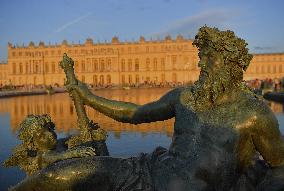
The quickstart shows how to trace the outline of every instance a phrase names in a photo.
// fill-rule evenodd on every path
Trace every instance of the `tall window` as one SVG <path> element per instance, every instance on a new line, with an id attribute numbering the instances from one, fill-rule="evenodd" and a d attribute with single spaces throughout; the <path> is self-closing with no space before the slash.
<path id="1" fill-rule="evenodd" d="M 40 73 L 40 69 L 38 64 L 36 62 L 35 69 L 35 73 Z"/>
<path id="2" fill-rule="evenodd" d="M 26 73 L 27 73 L 31 72 L 29 70 L 29 65 L 27 61 L 26 64 Z"/>
<path id="3" fill-rule="evenodd" d="M 52 73 L 55 73 L 55 64 L 56 63 L 52 62 Z"/>
<path id="4" fill-rule="evenodd" d="M 128 79 L 129 84 L 132 84 L 132 75 L 130 75 L 129 74 Z"/>
<path id="5" fill-rule="evenodd" d="M 265 73 L 265 66 L 261 66 L 261 69 L 262 73 Z"/>
<path id="6" fill-rule="evenodd" d="M 148 57 L 146 60 L 146 71 L 149 71 L 150 69 L 150 59 Z"/>
<path id="7" fill-rule="evenodd" d="M 176 63 L 177 59 L 177 57 L 176 56 L 172 56 L 172 68 L 173 70 L 177 69 Z"/>
<path id="8" fill-rule="evenodd" d="M 111 71 L 111 59 L 107 59 L 107 71 Z"/>
<path id="9" fill-rule="evenodd" d="M 85 62 L 86 61 L 82 60 L 81 65 L 81 71 L 84 72 L 85 72 L 85 68 L 86 70 L 85 66 Z"/>
<path id="10" fill-rule="evenodd" d="M 104 71 L 105 70 L 105 66 L 104 59 L 101 59 L 100 62 L 100 71 Z"/>
<path id="11" fill-rule="evenodd" d="M 271 73 L 271 67 L 272 66 L 268 65 L 268 73 Z"/>
<path id="12" fill-rule="evenodd" d="M 121 78 L 121 83 L 124 84 L 125 84 L 125 75 L 122 75 Z"/>
<path id="13" fill-rule="evenodd" d="M 165 59 L 163 58 L 161 58 L 161 70 L 165 70 Z"/>
<path id="14" fill-rule="evenodd" d="M 74 63 L 75 68 L 75 72 L 79 72 L 78 71 L 79 66 L 78 61 L 75 61 L 75 65 Z"/>
<path id="15" fill-rule="evenodd" d="M 86 76 L 82 75 L 82 80 L 83 84 L 85 81 L 85 77 Z"/>
<path id="16" fill-rule="evenodd" d="M 109 75 L 107 75 L 107 84 L 111 84 L 111 76 Z"/>
<path id="17" fill-rule="evenodd" d="M 98 70 L 98 60 L 96 58 L 94 61 L 94 71 L 97 72 Z"/>
<path id="18" fill-rule="evenodd" d="M 102 75 L 100 75 L 100 79 L 99 83 L 100 85 L 104 85 L 104 76 Z"/>
<path id="19" fill-rule="evenodd" d="M 157 58 L 154 58 L 153 63 L 154 66 L 153 67 L 154 71 L 158 70 L 157 69 Z"/>
<path id="20" fill-rule="evenodd" d="M 16 74 L 16 63 L 13 63 L 12 66 L 12 73 L 15 74 Z"/>
<path id="21" fill-rule="evenodd" d="M 135 59 L 135 71 L 139 71 L 139 59 Z"/>
<path id="22" fill-rule="evenodd" d="M 132 71 L 132 60 L 130 59 L 128 59 L 128 71 Z"/>
<path id="23" fill-rule="evenodd" d="M 121 71 L 125 71 L 125 60 L 123 58 L 121 61 Z"/>
<path id="24" fill-rule="evenodd" d="M 177 81 L 177 75 L 178 74 L 174 73 L 172 75 L 172 80 L 175 84 Z"/>
<path id="25" fill-rule="evenodd" d="M 138 73 L 135 77 L 135 81 L 137 84 L 140 83 L 139 77 Z"/>
<path id="26" fill-rule="evenodd" d="M 22 74 L 23 72 L 23 66 L 21 62 L 19 65 L 19 73 Z"/>
<path id="27" fill-rule="evenodd" d="M 98 80 L 97 75 L 93 75 L 93 84 L 96 85 L 98 84 Z"/>
<path id="28" fill-rule="evenodd" d="M 49 66 L 47 61 L 45 64 L 45 73 L 49 73 Z"/>
<path id="29" fill-rule="evenodd" d="M 165 80 L 165 74 L 163 72 L 161 75 L 161 80 L 164 84 Z"/>

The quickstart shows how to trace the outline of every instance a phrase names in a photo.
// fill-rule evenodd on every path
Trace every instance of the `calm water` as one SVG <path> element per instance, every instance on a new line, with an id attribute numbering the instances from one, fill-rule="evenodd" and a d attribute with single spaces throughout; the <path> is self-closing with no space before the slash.
<path id="1" fill-rule="evenodd" d="M 50 114 L 56 125 L 56 130 L 60 137 L 65 136 L 73 132 L 76 125 L 76 113 L 71 100 L 67 94 L 57 94 L 53 95 L 28 96 L 0 99 L 0 162 L 1 164 L 11 154 L 11 150 L 15 145 L 19 143 L 16 137 L 17 128 L 20 122 L 25 118 L 27 114 L 42 114 L 46 113 Z M 155 147 L 159 146 L 169 147 L 173 130 L 173 119 L 162 122 L 158 122 L 154 123 L 137 125 L 123 124 L 115 121 L 87 107 L 87 113 L 90 118 L 99 123 L 102 127 L 108 131 L 109 135 L 107 142 L 108 148 L 112 156 L 122 157 L 126 157 L 139 154 L 141 152 L 151 152 Z M 95 92 L 96 94 L 110 99 L 126 101 L 142 104 L 155 100 L 171 89 L 132 89 L 130 90 L 100 90 Z M 0 190 L 7 190 L 9 185 L 13 185 L 25 177 L 25 174 L 17 168 L 3 168 L 0 166 Z M 272 102 L 268 103 L 278 119 L 281 132 L 284 133 L 284 120 L 283 105 Z"/>

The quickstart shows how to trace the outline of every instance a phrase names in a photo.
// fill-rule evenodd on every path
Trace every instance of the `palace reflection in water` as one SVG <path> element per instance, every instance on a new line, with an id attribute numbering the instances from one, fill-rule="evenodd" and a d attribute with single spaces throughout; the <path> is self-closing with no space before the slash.
<path id="1" fill-rule="evenodd" d="M 50 115 L 55 123 L 58 133 L 70 133 L 76 126 L 76 121 L 77 119 L 76 112 L 71 99 L 67 93 L 62 94 L 29 96 L 0 99 L 0 113 L 10 113 L 10 124 L 12 132 L 15 133 L 21 121 L 29 114 L 42 114 L 46 113 Z M 87 113 L 89 118 L 100 124 L 100 126 L 109 131 L 114 131 L 116 136 L 119 136 L 120 132 L 131 131 L 139 132 L 143 134 L 157 132 L 171 136 L 173 132 L 173 119 L 165 121 L 146 124 L 134 125 L 117 122 L 97 112 L 91 108 L 87 107 Z M 163 94 L 170 90 L 165 88 L 163 89 L 142 89 L 120 90 L 103 90 L 95 91 L 96 94 L 100 96 L 116 100 L 131 102 L 139 104 L 142 104 L 159 99 Z"/>
<path id="2" fill-rule="evenodd" d="M 21 121 L 29 114 L 43 114 L 45 113 L 50 114 L 56 125 L 58 133 L 69 133 L 76 128 L 76 121 L 77 119 L 76 112 L 71 99 L 67 93 L 63 93 L 63 94 L 28 96 L 0 99 L 0 113 L 10 113 L 10 124 L 12 132 L 15 133 Z M 132 131 L 139 132 L 143 134 L 146 134 L 150 132 L 159 132 L 171 136 L 173 132 L 173 125 L 174 121 L 173 119 L 165 121 L 146 124 L 134 125 L 117 122 L 99 113 L 91 108 L 87 107 L 87 113 L 89 118 L 99 123 L 102 127 L 108 131 L 114 131 L 117 136 L 123 131 Z M 142 89 L 120 90 L 99 90 L 94 92 L 100 96 L 116 100 L 131 102 L 139 104 L 147 103 L 158 99 L 170 89 L 166 88 L 161 89 Z M 272 102 L 268 103 L 274 113 L 283 113 L 283 105 Z"/>

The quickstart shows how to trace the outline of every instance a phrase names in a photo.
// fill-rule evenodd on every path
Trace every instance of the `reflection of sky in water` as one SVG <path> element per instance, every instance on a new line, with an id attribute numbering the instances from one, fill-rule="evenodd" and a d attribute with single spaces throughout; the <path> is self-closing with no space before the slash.
<path id="1" fill-rule="evenodd" d="M 283 136 L 284 132 L 284 114 L 282 113 L 277 113 L 275 114 L 278 121 L 280 130 Z"/>
<path id="2" fill-rule="evenodd" d="M 57 94 L 50 96 L 46 95 L 19 97 L 4 99 L 0 99 L 0 163 L 10 155 L 12 149 L 18 142 L 15 134 L 18 124 L 24 119 L 27 114 L 38 114 L 49 113 L 56 124 L 59 137 L 62 137 L 74 130 L 73 128 L 76 124 L 76 114 L 75 110 L 72 106 L 72 102 L 67 94 Z M 117 157 L 127 157 L 137 155 L 141 152 L 151 152 L 158 146 L 162 146 L 168 148 L 171 142 L 171 136 L 173 132 L 173 124 L 174 120 L 170 120 L 162 122 L 138 125 L 123 124 L 115 121 L 91 109 L 87 109 L 88 116 L 99 124 L 108 131 L 109 135 L 107 142 L 108 148 L 111 155 Z M 111 99 L 126 101 L 142 104 L 158 99 L 162 95 L 170 89 L 138 89 L 136 90 L 108 90 L 96 91 L 96 94 Z M 24 177 L 24 173 L 17 168 L 4 168 L 0 165 L 0 190 L 7 190 L 8 185 L 13 185 Z M 283 105 L 270 102 L 268 104 L 275 114 L 279 122 L 280 131 L 284 134 L 284 122 Z"/>

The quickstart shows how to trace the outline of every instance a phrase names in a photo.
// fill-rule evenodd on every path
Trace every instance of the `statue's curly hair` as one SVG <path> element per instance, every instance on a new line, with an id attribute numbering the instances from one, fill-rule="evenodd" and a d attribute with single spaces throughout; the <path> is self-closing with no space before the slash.
<path id="1" fill-rule="evenodd" d="M 209 47 L 215 50 L 223 55 L 225 65 L 229 65 L 233 71 L 233 75 L 236 75 L 237 78 L 243 78 L 243 71 L 246 71 L 251 61 L 253 56 L 248 53 L 248 48 L 246 48 L 247 44 L 244 40 L 235 36 L 234 32 L 229 30 L 225 31 L 221 31 L 216 28 L 211 28 L 205 25 L 205 26 L 201 27 L 198 32 L 192 44 L 196 46 L 199 50 L 199 51 L 203 48 Z"/>
<path id="2" fill-rule="evenodd" d="M 42 115 L 29 115 L 21 122 L 19 131 L 18 132 L 18 138 L 24 142 L 22 143 L 29 147 L 32 147 L 33 145 L 33 139 L 35 132 L 39 131 L 40 129 L 44 127 L 48 127 L 50 129 L 48 130 L 54 131 L 55 129 L 54 123 L 52 121 L 50 116 L 46 114 Z"/>

